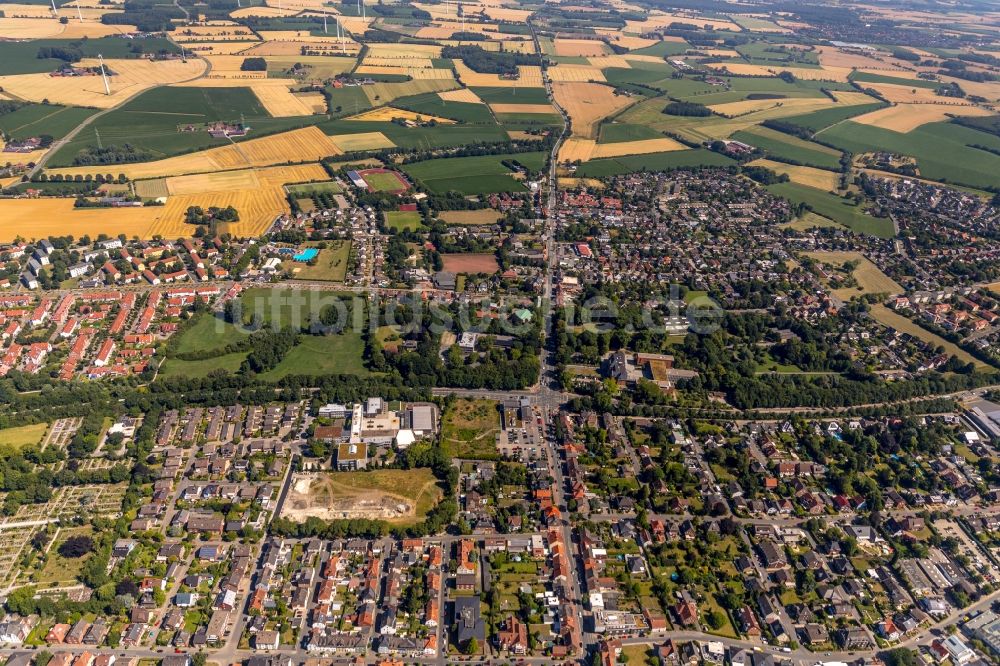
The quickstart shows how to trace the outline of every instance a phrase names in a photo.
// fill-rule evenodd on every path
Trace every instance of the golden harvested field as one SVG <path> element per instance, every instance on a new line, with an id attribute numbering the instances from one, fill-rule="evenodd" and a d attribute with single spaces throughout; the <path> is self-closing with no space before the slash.
<path id="1" fill-rule="evenodd" d="M 604 69 L 613 67 L 620 68 L 632 68 L 630 63 L 623 55 L 608 55 L 604 56 L 588 57 L 587 60 L 590 66 L 600 69 Z"/>
<path id="2" fill-rule="evenodd" d="M 184 216 L 188 207 L 196 205 L 234 206 L 240 212 L 241 221 L 221 226 L 220 232 L 228 232 L 240 237 L 260 235 L 276 217 L 289 209 L 281 188 L 263 188 L 249 191 L 222 191 L 168 197 L 166 205 L 135 208 L 74 208 L 74 200 L 69 198 L 49 199 L 14 199 L 0 200 L 0 242 L 10 242 L 27 230 L 32 237 L 37 238 L 69 234 L 76 236 L 105 234 L 112 235 L 124 234 L 130 237 L 149 238 L 158 235 L 168 238 L 190 237 L 196 228 L 184 222 Z"/>
<path id="3" fill-rule="evenodd" d="M 863 92 L 831 91 L 839 104 L 846 105 L 857 105 L 873 103 L 879 101 Z"/>
<path id="4" fill-rule="evenodd" d="M 417 69 L 429 69 L 434 67 L 431 57 L 419 57 L 403 58 L 396 55 L 391 57 L 387 56 L 374 56 L 369 53 L 364 59 L 361 64 L 362 67 L 368 66 L 377 67 L 391 66 L 396 67 L 405 67 Z"/>
<path id="5" fill-rule="evenodd" d="M 132 180 L 201 173 L 285 164 L 289 162 L 308 162 L 317 161 L 325 157 L 338 155 L 344 153 L 327 135 L 314 126 L 244 141 L 239 143 L 150 162 L 119 165 L 114 168 Z M 69 175 L 103 173 L 107 168 L 99 166 L 59 169 L 58 173 Z"/>
<path id="6" fill-rule="evenodd" d="M 878 70 L 899 69 L 882 60 L 883 57 L 888 58 L 889 54 L 876 51 L 877 56 L 845 51 L 833 46 L 817 46 L 816 51 L 822 66 L 855 68 L 860 69 L 872 68 Z M 898 74 L 890 74 L 894 77 Z"/>
<path id="7" fill-rule="evenodd" d="M 558 180 L 558 186 L 564 188 L 570 188 L 585 187 L 589 189 L 596 189 L 600 190 L 605 188 L 605 184 L 598 179 L 590 178 L 560 177 Z"/>
<path id="8" fill-rule="evenodd" d="M 45 73 L 0 76 L 0 88 L 23 99 L 38 102 L 46 99 L 55 104 L 109 108 L 122 103 L 131 96 L 160 84 L 166 84 L 189 80 L 201 75 L 207 66 L 203 61 L 194 59 L 184 62 L 177 60 L 151 62 L 144 59 L 124 60 L 106 60 L 107 67 L 117 75 L 108 78 L 112 95 L 106 96 L 101 76 L 55 77 Z M 84 59 L 79 64 L 84 67 L 98 66 L 97 59 Z"/>
<path id="9" fill-rule="evenodd" d="M 539 135 L 520 130 L 507 130 L 506 132 L 509 138 L 515 141 L 540 141 L 544 138 Z"/>
<path id="10" fill-rule="evenodd" d="M 939 104 L 945 106 L 957 106 L 972 104 L 966 100 L 955 98 L 944 98 L 936 94 L 933 89 L 880 83 L 867 83 L 864 85 L 877 91 L 890 102 L 901 103 L 932 104 Z"/>
<path id="11" fill-rule="evenodd" d="M 482 103 L 482 100 L 471 90 L 467 88 L 460 88 L 460 89 L 449 91 L 439 92 L 438 95 L 442 100 L 447 101 L 470 103 Z"/>
<path id="12" fill-rule="evenodd" d="M 686 146 L 670 138 L 653 139 L 603 144 L 598 144 L 592 139 L 572 137 L 561 146 L 558 158 L 560 163 L 580 161 L 585 162 L 592 159 L 608 158 L 664 152 L 669 152 L 688 149 Z"/>
<path id="13" fill-rule="evenodd" d="M 94 38 L 117 35 L 136 31 L 136 27 L 127 25 L 106 25 L 94 20 L 86 20 L 82 24 L 75 19 L 64 25 L 54 18 L 23 18 L 13 17 L 7 12 L 6 17 L 0 18 L 0 39 L 8 39 L 17 40 L 51 38 L 55 37 L 67 39 Z"/>
<path id="14" fill-rule="evenodd" d="M 629 106 L 634 102 L 634 98 L 623 95 L 616 95 L 611 87 L 595 83 L 582 83 L 554 82 L 552 86 L 555 99 L 571 118 L 574 136 L 585 138 L 596 138 L 596 127 L 599 121 Z"/>
<path id="15" fill-rule="evenodd" d="M 455 120 L 430 115 L 420 114 L 412 111 L 396 108 L 389 106 L 384 106 L 365 111 L 359 114 L 347 118 L 344 120 L 377 122 L 378 121 L 390 121 L 397 118 L 414 121 L 421 119 L 424 121 L 436 120 L 439 124 L 454 124 Z"/>
<path id="16" fill-rule="evenodd" d="M 845 67 L 835 67 L 807 68 L 768 66 L 729 62 L 706 63 L 707 67 L 726 71 L 738 75 L 763 76 L 774 76 L 783 71 L 787 71 L 791 73 L 797 78 L 804 80 L 824 80 L 845 82 L 852 69 Z"/>
<path id="17" fill-rule="evenodd" d="M 203 56 L 221 56 L 237 54 L 261 44 L 261 41 L 240 41 L 238 42 L 203 42 L 186 44 L 185 49 L 188 53 L 192 53 Z"/>
<path id="18" fill-rule="evenodd" d="M 332 56 L 305 56 L 299 55 L 294 57 L 282 56 L 272 56 L 266 57 L 269 67 L 288 70 L 298 63 L 308 68 L 307 73 L 304 78 L 311 81 L 324 80 L 348 71 L 355 66 L 356 59 L 351 57 Z"/>
<path id="19" fill-rule="evenodd" d="M 958 83 L 966 93 L 970 95 L 977 95 L 993 102 L 1000 101 L 1000 82 L 996 81 L 980 82 L 969 81 L 946 76 L 941 76 L 941 80 L 947 83 Z"/>
<path id="20" fill-rule="evenodd" d="M 535 54 L 535 47 L 533 42 L 529 40 L 508 40 L 503 42 L 504 50 L 512 53 L 531 54 Z M 493 44 L 495 42 L 489 42 L 489 44 Z"/>
<path id="21" fill-rule="evenodd" d="M 192 41 L 210 41 L 214 42 L 229 41 L 258 41 L 259 37 L 247 27 L 233 23 L 228 25 L 222 25 L 188 26 L 175 31 L 172 35 L 175 41 L 182 43 Z"/>
<path id="22" fill-rule="evenodd" d="M 844 300 L 849 300 L 852 296 L 870 293 L 884 293 L 891 296 L 903 293 L 903 288 L 884 273 L 860 252 L 852 251 L 818 251 L 803 253 L 822 263 L 837 267 L 841 266 L 849 262 L 855 262 L 857 266 L 852 273 L 859 286 L 834 290 L 834 294 Z"/>
<path id="23" fill-rule="evenodd" d="M 439 92 L 459 88 L 458 82 L 453 79 L 420 79 L 405 82 L 393 83 L 377 82 L 372 85 L 363 86 L 362 89 L 372 104 L 377 106 L 389 103 L 398 98 L 426 93 Z"/>
<path id="24" fill-rule="evenodd" d="M 356 56 L 360 50 L 360 45 L 349 38 L 345 40 L 343 47 L 340 43 L 321 43 L 291 40 L 270 40 L 252 47 L 242 52 L 243 56 L 295 56 L 301 54 L 302 49 L 317 50 L 337 56 Z"/>
<path id="25" fill-rule="evenodd" d="M 519 113 L 542 114 L 553 114 L 558 113 L 551 104 L 491 104 L 490 107 L 494 113 Z"/>
<path id="26" fill-rule="evenodd" d="M 495 21 L 501 21 L 515 23 L 524 23 L 532 13 L 530 10 L 526 10 L 503 7 L 485 7 L 484 12 L 487 17 Z"/>
<path id="27" fill-rule="evenodd" d="M 271 18 L 293 16 L 299 13 L 299 10 L 264 6 L 254 6 L 250 7 L 242 7 L 230 12 L 229 15 L 234 18 L 246 18 L 250 17 Z"/>
<path id="28" fill-rule="evenodd" d="M 251 89 L 269 114 L 274 117 L 286 117 L 310 115 L 315 112 L 315 100 L 310 101 L 306 98 L 292 94 L 286 84 L 280 85 L 250 85 Z M 282 81 L 275 79 L 270 79 L 265 81 Z"/>
<path id="29" fill-rule="evenodd" d="M 709 107 L 712 111 L 729 118 L 734 118 L 771 109 L 787 108 L 791 111 L 786 115 L 791 115 L 801 108 L 807 108 L 811 110 L 822 107 L 834 105 L 833 101 L 828 98 L 790 98 L 782 99 L 746 100 L 735 102 L 713 105 Z"/>
<path id="30" fill-rule="evenodd" d="M 385 148 L 391 148 L 395 146 L 393 142 L 381 132 L 367 132 L 347 135 L 334 135 L 329 138 L 345 153 L 368 150 L 373 150 Z"/>
<path id="31" fill-rule="evenodd" d="M 471 87 L 543 87 L 540 66 L 519 66 L 520 77 L 515 80 L 508 80 L 502 79 L 496 74 L 484 74 L 476 72 L 467 67 L 461 60 L 454 60 L 455 69 L 464 86 Z"/>
<path id="32" fill-rule="evenodd" d="M 947 106 L 935 104 L 897 104 L 853 118 L 852 121 L 898 132 L 907 133 L 927 123 L 938 122 L 948 119 L 948 115 L 975 116 L 984 116 L 993 115 L 987 110 L 979 107 L 969 106 Z"/>
<path id="33" fill-rule="evenodd" d="M 604 42 L 598 40 L 576 39 L 567 39 L 557 38 L 554 40 L 555 50 L 555 55 L 560 56 L 570 56 L 595 57 L 609 54 L 610 50 Z"/>
<path id="34" fill-rule="evenodd" d="M 310 109 L 313 114 L 325 114 L 328 110 L 326 98 L 322 92 L 316 91 L 309 91 L 305 92 L 296 92 L 292 94 L 304 103 L 306 107 Z"/>
<path id="35" fill-rule="evenodd" d="M 835 191 L 839 184 L 839 174 L 831 171 L 804 166 L 791 165 L 766 159 L 759 159 L 749 163 L 753 166 L 761 166 L 769 169 L 779 174 L 787 174 L 791 182 L 804 185 L 825 191 Z"/>
<path id="36" fill-rule="evenodd" d="M 440 56 L 442 47 L 440 46 L 424 44 L 380 44 L 369 44 L 368 58 L 398 59 L 407 60 L 415 57 L 428 59 Z"/>
<path id="37" fill-rule="evenodd" d="M 689 23 L 700 27 L 710 25 L 716 30 L 726 30 L 738 33 L 741 29 L 738 25 L 731 21 L 712 19 L 697 16 L 681 15 L 677 13 L 670 14 L 658 11 L 652 11 L 645 21 L 636 21 L 632 20 L 626 21 L 625 32 L 637 34 L 644 34 L 668 27 L 671 23 L 678 22 Z"/>
<path id="38" fill-rule="evenodd" d="M 165 179 L 168 196 L 187 195 L 230 190 L 252 190 L 261 188 L 280 187 L 285 184 L 329 180 L 327 172 L 318 164 L 313 164 L 279 166 L 256 169 L 244 169 L 203 174 L 169 177 Z"/>
<path id="39" fill-rule="evenodd" d="M 586 65 L 568 65 L 563 64 L 548 68 L 549 78 L 554 82 L 586 82 L 591 81 L 602 82 L 606 81 L 604 74 L 599 68 Z"/>
<path id="40" fill-rule="evenodd" d="M 454 80 L 454 74 L 450 69 L 438 68 L 433 68 L 413 67 L 398 65 L 361 65 L 356 69 L 355 73 L 361 75 L 393 75 L 408 76 L 414 79 L 421 80 Z"/>
<path id="41" fill-rule="evenodd" d="M 630 50 L 638 50 L 655 44 L 658 40 L 646 38 L 625 34 L 613 29 L 599 29 L 595 31 L 601 35 L 609 38 L 616 44 Z"/>

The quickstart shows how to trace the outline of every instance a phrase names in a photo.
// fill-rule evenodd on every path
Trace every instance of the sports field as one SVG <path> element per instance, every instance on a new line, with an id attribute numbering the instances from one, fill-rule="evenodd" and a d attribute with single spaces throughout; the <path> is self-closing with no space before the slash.
<path id="1" fill-rule="evenodd" d="M 397 232 L 401 232 L 406 230 L 413 231 L 419 231 L 426 228 L 423 223 L 420 214 L 414 211 L 389 211 L 385 213 L 387 227 Z"/>

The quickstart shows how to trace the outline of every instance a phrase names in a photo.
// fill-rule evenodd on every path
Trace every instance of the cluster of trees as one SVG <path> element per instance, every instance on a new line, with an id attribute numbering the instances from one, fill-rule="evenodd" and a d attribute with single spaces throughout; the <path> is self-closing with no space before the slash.
<path id="1" fill-rule="evenodd" d="M 239 214 L 236 208 L 230 205 L 224 208 L 212 206 L 206 210 L 199 206 L 189 206 L 185 214 L 185 222 L 189 224 L 202 225 L 209 224 L 215 222 L 234 222 L 239 221 Z"/>
<path id="2" fill-rule="evenodd" d="M 756 182 L 764 185 L 768 185 L 777 183 L 788 182 L 790 177 L 786 174 L 779 174 L 765 167 L 757 166 L 743 166 L 741 172 Z"/>
<path id="3" fill-rule="evenodd" d="M 712 115 L 712 111 L 704 105 L 692 102 L 680 101 L 672 101 L 663 109 L 663 113 L 669 115 L 689 117 L 706 117 Z"/>
<path id="4" fill-rule="evenodd" d="M 276 331 L 268 329 L 261 330 L 254 334 L 250 352 L 241 365 L 240 372 L 245 374 L 265 372 L 274 368 L 282 361 L 287 354 L 298 342 L 298 332 L 289 327 Z"/>
<path id="5" fill-rule="evenodd" d="M 37 59 L 57 59 L 68 63 L 79 62 L 83 57 L 83 52 L 78 46 L 73 44 L 66 46 L 46 46 L 38 48 Z"/>
<path id="6" fill-rule="evenodd" d="M 267 71 L 267 61 L 261 57 L 249 57 L 244 59 L 240 67 L 241 71 Z"/>
<path id="7" fill-rule="evenodd" d="M 89 166 L 109 164 L 119 164 L 145 161 L 153 159 L 153 154 L 148 150 L 126 143 L 120 146 L 112 144 L 101 148 L 93 146 L 88 146 L 77 153 L 73 160 L 73 164 L 79 166 Z"/>
<path id="8" fill-rule="evenodd" d="M 503 52 L 491 52 L 474 45 L 464 45 L 460 46 L 447 46 L 443 48 L 441 58 L 461 59 L 471 69 L 477 72 L 512 76 L 518 74 L 518 66 L 536 66 L 541 64 L 537 55 Z"/>

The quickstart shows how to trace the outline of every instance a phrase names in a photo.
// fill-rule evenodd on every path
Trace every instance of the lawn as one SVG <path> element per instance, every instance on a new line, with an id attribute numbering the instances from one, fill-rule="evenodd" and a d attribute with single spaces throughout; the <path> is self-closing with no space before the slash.
<path id="1" fill-rule="evenodd" d="M 321 249 L 315 260 L 315 266 L 305 262 L 286 261 L 282 264 L 283 268 L 292 271 L 293 279 L 322 281 L 343 282 L 346 276 L 351 248 L 351 242 L 344 240 L 336 240 L 326 242 L 326 247 Z"/>
<path id="2" fill-rule="evenodd" d="M 363 376 L 370 374 L 363 364 L 364 342 L 359 332 L 349 330 L 339 334 L 314 336 L 304 335 L 296 346 L 292 348 L 281 362 L 273 369 L 260 375 L 259 378 L 265 381 L 276 381 L 285 377 L 297 375 L 308 376 L 347 374 Z"/>
<path id="3" fill-rule="evenodd" d="M 400 233 L 405 230 L 416 231 L 426 230 L 426 226 L 423 223 L 420 213 L 415 211 L 389 211 L 385 213 L 386 221 L 386 227 Z"/>
<path id="4" fill-rule="evenodd" d="M 445 410 L 442 420 L 442 430 L 441 439 L 443 447 L 450 457 L 478 459 L 494 459 L 498 456 L 495 439 L 500 430 L 500 415 L 497 403 L 491 400 L 455 399 Z"/>
<path id="5" fill-rule="evenodd" d="M 186 378 L 203 378 L 216 371 L 223 371 L 229 373 L 236 373 L 249 352 L 234 353 L 218 355 L 211 358 L 191 361 L 174 358 L 167 359 L 160 368 L 157 377 L 165 379 L 181 377 Z"/>
<path id="6" fill-rule="evenodd" d="M 182 354 L 196 352 L 208 349 L 219 349 L 246 336 L 247 332 L 235 326 L 224 321 L 221 316 L 211 312 L 205 312 L 197 317 L 195 321 L 178 335 L 174 352 Z"/>
<path id="7" fill-rule="evenodd" d="M 884 238 L 891 238 L 894 234 L 893 223 L 887 218 L 875 218 L 863 213 L 860 207 L 845 199 L 821 190 L 789 182 L 766 186 L 772 193 L 787 199 L 794 204 L 803 202 L 810 206 L 814 212 L 844 225 L 859 233 L 864 233 Z"/>
<path id="8" fill-rule="evenodd" d="M 32 446 L 40 443 L 48 428 L 48 423 L 40 423 L 0 430 L 0 450 L 7 449 L 19 450 L 27 446 Z"/>
<path id="9" fill-rule="evenodd" d="M 733 160 L 721 154 L 702 149 L 693 149 L 622 157 L 592 160 L 583 164 L 574 174 L 578 177 L 602 177 L 641 171 L 654 171 L 682 167 L 711 166 L 728 166 L 736 164 Z"/>
<path id="10" fill-rule="evenodd" d="M 530 169 L 537 170 L 544 162 L 545 156 L 543 152 L 531 153 L 492 155 L 435 159 L 412 163 L 403 167 L 406 173 L 432 191 L 441 194 L 451 191 L 456 191 L 464 195 L 470 195 L 514 191 L 525 191 L 525 187 L 511 176 L 512 172 L 502 161 L 517 162 Z"/>
<path id="11" fill-rule="evenodd" d="M 75 583 L 80 571 L 93 554 L 89 553 L 77 558 L 68 558 L 61 556 L 58 552 L 59 547 L 71 536 L 93 536 L 93 527 L 88 526 L 68 529 L 60 529 L 56 540 L 52 543 L 48 552 L 48 558 L 42 569 L 36 574 L 38 583 L 42 584 L 57 583 Z"/>

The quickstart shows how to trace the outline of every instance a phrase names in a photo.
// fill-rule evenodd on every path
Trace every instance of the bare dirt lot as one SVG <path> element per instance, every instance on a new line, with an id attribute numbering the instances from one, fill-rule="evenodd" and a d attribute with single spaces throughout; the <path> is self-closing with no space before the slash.
<path id="1" fill-rule="evenodd" d="M 371 519 L 402 522 L 421 519 L 441 495 L 435 479 L 428 468 L 407 470 L 375 470 L 369 471 L 302 473 L 294 475 L 290 490 L 281 510 L 281 517 L 301 521 L 314 516 L 324 520 Z"/>

